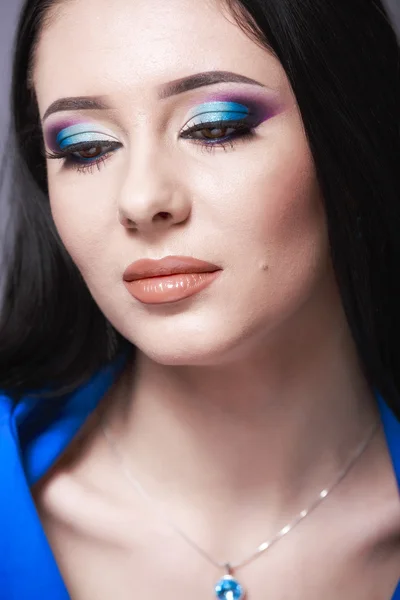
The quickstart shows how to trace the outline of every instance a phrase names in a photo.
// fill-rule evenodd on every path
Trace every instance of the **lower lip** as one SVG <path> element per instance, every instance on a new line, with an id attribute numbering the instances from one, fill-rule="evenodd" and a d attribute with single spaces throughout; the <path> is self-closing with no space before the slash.
<path id="1" fill-rule="evenodd" d="M 130 282 L 124 282 L 127 289 L 133 297 L 145 304 L 158 304 L 175 302 L 189 297 L 201 291 L 211 284 L 218 276 L 221 271 L 201 273 L 187 273 L 141 279 Z"/>

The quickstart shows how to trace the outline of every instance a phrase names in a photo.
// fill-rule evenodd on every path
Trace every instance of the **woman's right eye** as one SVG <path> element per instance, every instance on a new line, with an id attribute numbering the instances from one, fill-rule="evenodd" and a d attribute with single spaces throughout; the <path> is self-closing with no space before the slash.
<path id="1" fill-rule="evenodd" d="M 75 158 L 90 159 L 96 158 L 100 155 L 105 153 L 107 151 L 104 149 L 108 147 L 104 145 L 97 145 L 95 146 L 91 146 L 90 148 L 79 150 L 81 151 L 74 152 L 73 151 L 72 156 L 77 157 Z"/>
<path id="2" fill-rule="evenodd" d="M 123 145 L 119 142 L 113 141 L 108 142 L 100 141 L 91 141 L 89 142 L 82 142 L 66 147 L 62 150 L 54 152 L 46 152 L 45 155 L 47 159 L 65 159 L 65 164 L 80 171 L 90 169 L 94 166 L 100 166 L 100 164 L 106 161 L 109 156 L 117 149 Z"/>

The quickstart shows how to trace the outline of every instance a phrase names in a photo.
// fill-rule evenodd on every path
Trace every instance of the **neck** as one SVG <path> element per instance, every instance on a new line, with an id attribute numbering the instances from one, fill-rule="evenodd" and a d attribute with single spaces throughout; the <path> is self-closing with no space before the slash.
<path id="1" fill-rule="evenodd" d="M 296 511 L 303 500 L 309 503 L 321 489 L 330 485 L 377 420 L 377 410 L 373 396 L 362 375 L 354 346 L 342 313 L 339 309 L 329 325 L 312 310 L 312 322 L 302 319 L 288 325 L 286 332 L 273 340 L 264 340 L 246 350 L 234 351 L 220 363 L 176 366 L 158 364 L 137 350 L 135 361 L 123 374 L 116 389 L 115 400 L 107 408 L 106 422 L 138 480 L 158 499 L 170 504 L 178 500 L 194 505 L 206 513 L 232 505 L 261 510 L 267 503 L 272 521 Z"/>

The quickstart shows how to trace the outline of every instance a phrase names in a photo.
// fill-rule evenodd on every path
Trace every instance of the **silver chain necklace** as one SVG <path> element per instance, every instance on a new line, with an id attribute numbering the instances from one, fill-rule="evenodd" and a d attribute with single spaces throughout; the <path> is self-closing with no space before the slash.
<path id="1" fill-rule="evenodd" d="M 244 588 L 234 576 L 233 572 L 246 565 L 259 556 L 290 532 L 320 504 L 344 478 L 364 452 L 379 428 L 381 422 L 378 421 L 344 467 L 336 479 L 330 486 L 322 490 L 311 505 L 297 514 L 294 519 L 283 527 L 276 535 L 260 544 L 255 552 L 242 561 L 236 562 L 220 562 L 215 560 L 182 531 L 177 525 L 162 513 L 163 518 L 176 533 L 181 537 L 195 550 L 213 565 L 219 569 L 223 569 L 227 572 L 217 583 L 214 588 L 216 598 L 220 600 L 243 600 L 245 596 Z M 143 498 L 155 504 L 155 500 L 148 494 L 127 467 L 126 463 L 115 442 L 107 430 L 102 418 L 98 415 L 102 431 L 122 470 L 130 482 Z M 160 513 L 160 506 L 155 507 Z"/>

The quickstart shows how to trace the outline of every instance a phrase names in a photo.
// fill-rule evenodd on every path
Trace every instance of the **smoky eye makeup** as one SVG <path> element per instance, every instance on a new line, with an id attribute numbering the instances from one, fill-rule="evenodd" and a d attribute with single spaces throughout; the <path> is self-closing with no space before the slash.
<path id="1" fill-rule="evenodd" d="M 238 92 L 238 93 L 213 94 L 190 110 L 186 120 L 185 129 L 189 128 L 195 125 L 216 122 L 236 122 L 255 127 L 279 113 L 282 108 L 277 98 L 267 99 L 256 94 L 252 95 Z"/>
<path id="2" fill-rule="evenodd" d="M 203 92 L 192 107 L 186 106 L 186 116 L 183 126 L 176 131 L 176 135 L 187 143 L 192 143 L 210 152 L 220 148 L 225 150 L 229 147 L 233 150 L 237 143 L 250 141 L 257 136 L 257 128 L 264 122 L 272 118 L 284 109 L 282 101 L 278 95 L 261 93 L 257 91 L 239 90 Z M 111 130 L 97 123 L 71 116 L 61 118 L 49 125 L 46 123 L 43 130 L 45 144 L 48 150 L 43 153 L 48 159 L 63 159 L 65 167 L 71 167 L 83 172 L 105 163 L 112 154 L 123 145 Z"/>

